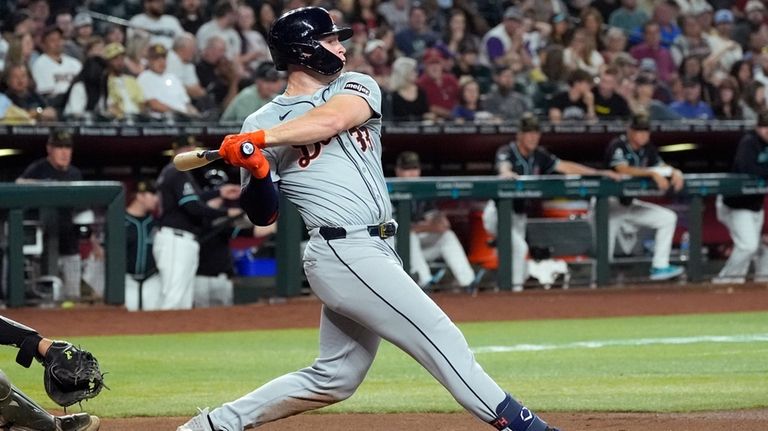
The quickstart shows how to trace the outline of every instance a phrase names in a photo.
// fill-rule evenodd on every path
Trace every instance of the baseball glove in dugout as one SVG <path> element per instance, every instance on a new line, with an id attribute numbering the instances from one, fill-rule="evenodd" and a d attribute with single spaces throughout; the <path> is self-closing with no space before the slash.
<path id="1" fill-rule="evenodd" d="M 67 407 L 98 395 L 104 387 L 103 375 L 99 367 L 98 360 L 89 352 L 64 341 L 54 341 L 48 350 L 42 362 L 45 369 L 43 378 L 45 390 L 50 398 L 62 407 Z"/>

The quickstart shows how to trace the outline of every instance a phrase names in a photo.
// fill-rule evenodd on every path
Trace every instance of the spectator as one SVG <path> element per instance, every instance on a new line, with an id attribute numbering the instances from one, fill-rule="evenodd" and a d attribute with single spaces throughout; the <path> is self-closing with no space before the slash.
<path id="1" fill-rule="evenodd" d="M 754 80 L 753 70 L 751 61 L 747 60 L 739 60 L 733 64 L 730 71 L 730 76 L 736 80 L 738 87 L 740 93 L 743 94 L 747 85 Z"/>
<path id="2" fill-rule="evenodd" d="M 128 311 L 148 310 L 158 310 L 160 306 L 161 286 L 160 279 L 152 252 L 156 221 L 154 215 L 159 201 L 154 181 L 146 180 L 137 182 L 135 190 L 128 194 L 125 218 L 126 236 L 126 266 L 125 289 L 125 305 Z"/>
<path id="3" fill-rule="evenodd" d="M 458 122 L 463 122 L 486 121 L 494 118 L 493 114 L 483 109 L 480 97 L 480 92 L 478 83 L 471 76 L 463 76 L 459 81 L 459 99 L 458 103 L 454 108 L 452 112 L 453 119 Z"/>
<path id="4" fill-rule="evenodd" d="M 90 118 L 94 115 L 107 115 L 106 103 L 107 95 L 106 68 L 105 59 L 97 57 L 86 60 L 81 71 L 75 78 L 65 96 L 66 104 L 63 111 L 63 116 L 68 119 L 75 118 L 77 119 Z"/>
<path id="5" fill-rule="evenodd" d="M 43 53 L 32 65 L 31 71 L 38 93 L 47 99 L 53 107 L 63 107 L 63 95 L 67 92 L 72 81 L 82 68 L 81 62 L 63 53 L 63 43 L 61 30 L 54 26 L 49 26 L 43 34 Z"/>
<path id="6" fill-rule="evenodd" d="M 75 28 L 73 24 L 73 17 L 71 13 L 67 10 L 61 10 L 55 14 L 54 20 L 54 24 L 62 31 L 62 37 L 66 40 L 71 40 L 74 36 Z"/>
<path id="7" fill-rule="evenodd" d="M 584 35 L 588 37 L 590 43 L 594 50 L 601 51 L 604 47 L 602 46 L 603 40 L 603 28 L 604 22 L 603 17 L 598 10 L 593 7 L 585 7 L 579 15 L 581 27 L 584 31 Z"/>
<path id="8" fill-rule="evenodd" d="M 113 43 L 105 47 L 104 58 L 107 62 L 107 86 L 106 109 L 109 117 L 121 120 L 127 120 L 141 116 L 146 113 L 146 105 L 145 96 L 137 80 L 131 75 L 125 73 L 125 51 L 123 46 L 117 43 Z"/>
<path id="9" fill-rule="evenodd" d="M 740 45 L 730 37 L 733 28 L 734 18 L 733 13 L 727 9 L 719 9 L 714 16 L 715 32 L 711 33 L 707 39 L 712 51 L 710 60 L 716 63 L 715 67 L 727 72 L 736 61 L 742 59 L 743 55 L 743 51 Z"/>
<path id="10" fill-rule="evenodd" d="M 493 84 L 493 74 L 490 68 L 484 65 L 479 62 L 479 52 L 477 46 L 472 43 L 463 43 L 459 48 L 459 52 L 451 72 L 457 77 L 470 76 L 479 84 L 481 94 L 488 94 Z"/>
<path id="11" fill-rule="evenodd" d="M 674 41 L 670 49 L 673 60 L 678 67 L 681 64 L 683 59 L 689 56 L 696 56 L 702 58 L 707 58 L 711 53 L 711 48 L 701 29 L 699 21 L 692 15 L 686 15 L 681 18 L 682 26 L 682 33 Z"/>
<path id="12" fill-rule="evenodd" d="M 592 37 L 582 28 L 576 29 L 569 45 L 563 52 L 563 59 L 564 63 L 569 70 L 583 70 L 593 77 L 598 75 L 604 64 L 604 60 L 597 50 Z"/>
<path id="13" fill-rule="evenodd" d="M 593 90 L 595 115 L 601 120 L 622 119 L 627 120 L 631 113 L 627 101 L 620 95 L 616 92 L 619 81 L 619 71 L 614 67 L 608 67 L 601 73 L 597 84 Z"/>
<path id="14" fill-rule="evenodd" d="M 206 19 L 205 12 L 201 0 L 180 0 L 176 15 L 179 22 L 184 31 L 193 35 L 196 34 L 200 27 L 205 23 Z"/>
<path id="15" fill-rule="evenodd" d="M 629 78 L 634 79 L 637 75 L 639 66 L 639 62 L 627 52 L 616 54 L 610 64 L 611 66 L 615 66 L 619 71 L 622 78 Z M 653 64 L 654 72 L 655 75 L 655 61 Z"/>
<path id="16" fill-rule="evenodd" d="M 156 119 L 174 117 L 180 115 L 184 118 L 199 117 L 199 113 L 194 107 L 179 78 L 175 75 L 168 73 L 166 69 L 167 63 L 166 59 L 167 51 L 163 44 L 155 44 L 150 47 L 148 54 L 148 68 L 138 76 L 138 82 L 146 99 L 149 113 L 151 117 Z"/>
<path id="17" fill-rule="evenodd" d="M 129 73 L 135 76 L 139 76 L 146 68 L 150 43 L 150 38 L 145 32 L 134 32 L 128 36 L 128 41 L 126 45 L 126 52 L 125 65 Z"/>
<path id="18" fill-rule="evenodd" d="M 475 282 L 475 273 L 468 260 L 463 247 L 456 235 L 451 228 L 450 222 L 444 213 L 438 209 L 434 202 L 418 201 L 414 200 L 411 205 L 410 258 L 410 267 L 418 284 L 424 289 L 428 289 L 434 280 L 428 263 L 442 258 L 460 286 L 466 290 L 471 290 Z M 421 167 L 418 154 L 411 151 L 404 151 L 398 155 L 395 170 L 396 176 L 400 178 L 417 178 L 421 176 Z"/>
<path id="19" fill-rule="evenodd" d="M 745 90 L 742 94 L 741 108 L 742 108 L 744 120 L 751 121 L 756 121 L 758 117 L 758 113 L 765 108 L 766 104 L 765 85 L 758 81 L 753 81 L 746 85 Z"/>
<path id="20" fill-rule="evenodd" d="M 737 42 L 745 52 L 750 49 L 749 40 L 751 34 L 762 34 L 764 37 L 768 31 L 768 26 L 766 26 L 766 20 L 767 16 L 765 6 L 761 0 L 748 0 L 744 8 L 746 18 L 735 24 L 731 33 L 733 40 Z"/>
<path id="21" fill-rule="evenodd" d="M 684 118 L 689 119 L 694 119 L 707 120 L 714 119 L 714 114 L 710 106 L 701 100 L 701 84 L 697 80 L 688 78 L 683 81 L 684 95 L 684 100 L 670 103 L 670 109 L 676 112 Z"/>
<path id="22" fill-rule="evenodd" d="M 391 64 L 388 50 L 385 42 L 379 39 L 372 39 L 365 45 L 364 54 L 365 59 L 371 69 L 370 75 L 374 78 L 382 89 L 387 90 L 391 73 Z"/>
<path id="23" fill-rule="evenodd" d="M 717 88 L 717 96 L 713 108 L 715 118 L 719 120 L 741 120 L 743 116 L 740 103 L 741 97 L 740 97 L 738 85 L 735 78 L 731 77 L 727 77 L 720 82 Z"/>
<path id="24" fill-rule="evenodd" d="M 48 0 L 29 0 L 27 4 L 27 8 L 29 11 L 33 21 L 32 35 L 40 35 L 47 24 L 50 14 L 50 6 Z"/>
<path id="25" fill-rule="evenodd" d="M 764 223 L 764 195 L 718 196 L 716 203 L 717 219 L 728 228 L 734 244 L 731 254 L 716 278 L 712 279 L 713 283 L 744 283 L 752 261 L 755 260 L 755 281 L 764 281 L 768 273 L 768 247 L 762 240 L 762 227 Z M 760 110 L 755 129 L 746 133 L 739 142 L 736 150 L 731 172 L 739 174 L 748 174 L 764 178 L 768 177 L 768 160 L 765 156 L 768 145 L 768 112 Z"/>
<path id="26" fill-rule="evenodd" d="M 213 208 L 207 205 L 208 201 L 217 196 L 230 200 L 239 198 L 240 187 L 236 185 L 225 186 L 210 193 L 202 193 L 199 186 L 190 173 L 177 170 L 171 162 L 162 169 L 157 181 L 157 187 L 160 197 L 162 210 L 158 223 L 160 227 L 155 236 L 153 246 L 153 254 L 160 274 L 162 294 L 159 301 L 159 309 L 192 309 L 194 292 L 194 276 L 198 267 L 200 246 L 197 239 L 202 232 L 204 219 L 214 219 L 226 216 L 235 216 L 241 214 L 241 210 L 232 208 L 227 210 Z M 182 136 L 174 141 L 173 148 L 175 153 L 192 150 L 199 142 L 192 136 Z"/>
<path id="27" fill-rule="evenodd" d="M 143 13 L 132 17 L 129 21 L 132 27 L 128 31 L 128 38 L 131 39 L 132 35 L 137 31 L 132 28 L 139 28 L 151 33 L 149 44 L 162 44 L 167 50 L 171 48 L 174 38 L 184 32 L 179 20 L 174 16 L 165 14 L 165 0 L 143 0 Z"/>
<path id="28" fill-rule="evenodd" d="M 35 161 L 28 166 L 15 182 L 22 183 L 45 181 L 79 181 L 83 179 L 81 171 L 72 164 L 73 143 L 71 134 L 63 130 L 56 130 L 51 133 L 46 144 L 46 157 Z M 82 264 L 79 247 L 79 238 L 78 231 L 73 222 L 73 208 L 63 208 L 58 210 L 58 216 L 55 221 L 58 226 L 58 266 L 63 280 L 62 297 L 67 300 L 78 300 L 81 296 Z"/>
<path id="29" fill-rule="evenodd" d="M 269 1 L 265 1 L 261 3 L 258 9 L 258 13 L 256 18 L 256 22 L 254 26 L 255 30 L 257 31 L 265 38 L 267 37 L 272 23 L 276 20 L 276 15 L 274 7 Z"/>
<path id="30" fill-rule="evenodd" d="M 660 31 L 661 45 L 669 50 L 675 39 L 681 34 L 681 29 L 676 23 L 674 6 L 668 2 L 662 1 L 655 5 L 652 20 L 658 24 Z"/>
<path id="31" fill-rule="evenodd" d="M 649 19 L 648 15 L 643 11 L 637 8 L 637 0 L 621 0 L 621 7 L 617 9 L 609 16 L 608 23 L 611 27 L 616 27 L 622 29 L 629 38 L 637 28 L 642 28 Z"/>
<path id="32" fill-rule="evenodd" d="M 454 8 L 451 13 L 448 21 L 448 25 L 444 31 L 442 41 L 450 52 L 455 56 L 459 55 L 462 48 L 470 46 L 479 47 L 481 42 L 479 37 L 476 35 L 472 25 L 472 21 L 468 18 L 467 13 L 462 9 Z"/>
<path id="33" fill-rule="evenodd" d="M 220 0 L 215 4 L 213 15 L 211 19 L 200 27 L 196 35 L 199 50 L 204 51 L 208 45 L 209 40 L 213 37 L 218 37 L 225 42 L 225 54 L 227 59 L 233 62 L 238 61 L 241 54 L 242 46 L 240 37 L 235 28 L 237 20 L 237 13 L 229 0 Z"/>
<path id="34" fill-rule="evenodd" d="M 28 33 L 25 33 L 17 35 L 13 35 L 9 42 L 9 45 L 6 60 L 6 64 L 23 64 L 28 67 L 36 60 L 37 54 L 34 49 L 34 42 L 32 36 Z"/>
<path id="35" fill-rule="evenodd" d="M 560 12 L 552 15 L 550 19 L 551 31 L 548 37 L 548 45 L 555 45 L 566 46 L 571 37 L 573 30 L 568 14 L 564 12 Z"/>
<path id="36" fill-rule="evenodd" d="M 254 73 L 254 83 L 241 91 L 232 101 L 227 107 L 219 120 L 223 122 L 233 122 L 242 123 L 246 117 L 256 111 L 270 101 L 284 90 L 285 84 L 285 77 L 275 69 L 274 63 L 270 62 L 262 62 Z"/>
<path id="37" fill-rule="evenodd" d="M 425 52 L 423 60 L 424 66 L 424 71 L 417 81 L 417 85 L 425 91 L 430 110 L 437 118 L 450 119 L 453 108 L 457 105 L 459 91 L 457 79 L 450 73 L 444 70 L 444 58 L 438 49 L 430 49 Z"/>
<path id="38" fill-rule="evenodd" d="M 708 2 L 704 2 L 704 3 L 698 6 L 697 7 L 694 13 L 702 29 L 702 33 L 706 36 L 710 35 L 713 30 L 713 22 L 714 10 L 712 6 Z"/>
<path id="39" fill-rule="evenodd" d="M 417 61 L 408 57 L 399 57 L 393 62 L 392 74 L 390 78 L 391 104 L 392 119 L 396 121 L 413 121 L 430 120 L 435 119 L 435 115 L 430 111 L 426 93 L 421 87 L 417 85 Z"/>
<path id="40" fill-rule="evenodd" d="M 74 29 L 74 34 L 72 38 L 65 36 L 64 30 L 62 30 L 62 36 L 66 41 L 64 45 L 64 54 L 71 56 L 81 62 L 85 61 L 86 55 L 86 45 L 94 34 L 93 29 L 93 20 L 90 15 L 84 12 L 82 12 L 77 14 L 72 22 Z"/>
<path id="41" fill-rule="evenodd" d="M 126 45 L 126 39 L 124 31 L 122 26 L 115 24 L 109 24 L 104 32 L 104 40 L 105 44 L 118 43 L 122 45 Z"/>
<path id="42" fill-rule="evenodd" d="M 232 99 L 238 94 L 240 74 L 238 63 L 229 60 L 226 56 L 226 44 L 224 40 L 217 36 L 212 36 L 208 41 L 202 52 L 198 61 L 195 66 L 200 83 L 207 92 L 212 95 L 216 105 L 222 112 Z"/>
<path id="43" fill-rule="evenodd" d="M 236 25 L 236 29 L 241 40 L 240 62 L 243 64 L 244 68 L 252 72 L 255 71 L 259 64 L 264 61 L 270 61 L 271 57 L 265 38 L 258 31 L 254 30 L 255 18 L 253 8 L 247 5 L 242 4 L 238 6 L 238 16 Z"/>
<path id="44" fill-rule="evenodd" d="M 359 23 L 363 24 L 368 31 L 373 32 L 378 28 L 383 21 L 383 17 L 380 16 L 378 12 L 379 0 L 359 0 L 354 2 L 353 1 L 352 10 L 347 21 L 352 24 Z"/>
<path id="45" fill-rule="evenodd" d="M 390 0 L 379 3 L 377 7 L 378 12 L 392 29 L 396 33 L 406 29 L 409 22 L 410 0 Z"/>
<path id="46" fill-rule="evenodd" d="M 631 101 L 631 109 L 633 114 L 644 115 L 648 116 L 650 121 L 669 121 L 678 120 L 682 118 L 679 114 L 672 110 L 666 105 L 658 100 L 654 99 L 654 93 L 656 89 L 656 83 L 654 79 L 646 74 L 641 74 L 635 80 L 634 98 Z"/>
<path id="47" fill-rule="evenodd" d="M 524 15 L 517 7 L 511 6 L 505 10 L 503 21 L 491 29 L 483 36 L 481 50 L 481 61 L 491 66 L 514 66 L 516 71 L 531 63 L 530 58 L 524 47 L 524 35 L 526 30 L 524 24 Z"/>
<path id="48" fill-rule="evenodd" d="M 498 67 L 494 74 L 494 79 L 495 85 L 485 99 L 483 104 L 485 109 L 493 115 L 508 121 L 516 121 L 520 119 L 523 113 L 529 110 L 530 106 L 529 99 L 522 94 L 516 91 L 515 73 L 511 67 Z"/>
<path id="49" fill-rule="evenodd" d="M 683 267 L 669 264 L 669 259 L 677 219 L 677 215 L 671 210 L 655 204 L 631 198 L 609 198 L 609 256 L 613 257 L 617 237 L 622 226 L 628 225 L 635 229 L 640 228 L 655 229 L 653 257 L 650 273 L 651 280 L 665 280 L 677 277 L 684 272 Z M 609 143 L 606 154 L 606 166 L 623 175 L 649 178 L 655 182 L 659 190 L 666 192 L 671 187 L 676 191 L 680 191 L 684 184 L 682 172 L 667 165 L 658 154 L 658 150 L 650 142 L 650 120 L 645 115 L 633 115 L 626 132 Z"/>
<path id="50" fill-rule="evenodd" d="M 4 94 L 0 92 L 0 124 L 9 125 L 23 125 L 34 124 L 35 122 L 32 117 L 28 112 L 17 106 Z"/>
<path id="51" fill-rule="evenodd" d="M 578 69 L 571 72 L 568 79 L 568 90 L 555 95 L 552 100 L 549 108 L 548 115 L 550 122 L 555 123 L 559 123 L 562 121 L 575 121 L 594 120 L 596 117 L 594 103 L 594 96 L 592 92 L 592 85 L 593 79 L 589 73 L 582 70 Z"/>
<path id="52" fill-rule="evenodd" d="M 682 80 L 691 79 L 698 81 L 701 85 L 702 89 L 702 100 L 711 105 L 712 101 L 716 98 L 716 88 L 710 81 L 714 75 L 711 70 L 707 69 L 706 65 L 702 63 L 702 59 L 697 56 L 692 56 L 688 57 L 685 57 L 680 65 L 678 75 Z M 706 78 L 710 76 L 710 80 Z"/>
<path id="53" fill-rule="evenodd" d="M 426 49 L 433 46 L 438 41 L 439 37 L 428 27 L 426 10 L 419 4 L 414 4 L 411 8 L 409 14 L 408 26 L 395 34 L 395 42 L 398 50 L 407 56 L 414 58 L 418 58 L 422 57 Z"/>
<path id="54" fill-rule="evenodd" d="M 627 38 L 623 31 L 615 27 L 611 27 L 605 34 L 604 41 L 604 48 L 601 53 L 605 64 L 611 64 L 618 55 L 627 51 Z"/>
<path id="55" fill-rule="evenodd" d="M 167 62 L 167 71 L 172 74 L 176 75 L 180 80 L 190 98 L 194 101 L 205 97 L 207 93 L 200 83 L 194 61 L 197 53 L 197 49 L 195 37 L 189 33 L 183 33 L 174 39 L 173 49 L 168 53 Z"/>
<path id="56" fill-rule="evenodd" d="M 37 121 L 54 121 L 58 118 L 57 111 L 49 105 L 45 98 L 33 90 L 34 86 L 33 82 L 30 78 L 29 72 L 26 66 L 22 64 L 14 64 L 7 66 L 4 72 L 4 77 L 3 82 L 5 86 L 5 93 L 12 103 L 27 112 L 31 118 Z"/>
<path id="57" fill-rule="evenodd" d="M 630 54 L 639 61 L 645 58 L 649 58 L 654 60 L 658 76 L 662 81 L 667 81 L 676 70 L 676 67 L 669 50 L 661 45 L 661 37 L 659 24 L 653 21 L 649 21 L 643 27 L 644 41 L 630 49 Z"/>

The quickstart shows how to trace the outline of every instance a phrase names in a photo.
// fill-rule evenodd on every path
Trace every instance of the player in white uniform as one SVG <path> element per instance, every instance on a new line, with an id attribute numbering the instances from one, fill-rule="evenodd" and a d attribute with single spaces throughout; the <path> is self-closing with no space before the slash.
<path id="1" fill-rule="evenodd" d="M 336 27 L 325 9 L 314 7 L 295 9 L 278 18 L 270 31 L 269 44 L 277 69 L 289 71 L 287 91 L 246 119 L 240 135 L 228 135 L 218 151 L 228 163 L 245 168 L 241 205 L 256 225 L 265 225 L 274 220 L 277 211 L 276 182 L 281 193 L 296 205 L 311 236 L 303 257 L 305 273 L 314 292 L 322 301 L 319 354 L 313 365 L 275 379 L 240 398 L 211 411 L 204 410 L 177 430 L 181 431 L 241 430 L 342 401 L 352 395 L 365 377 L 383 337 L 405 351 L 429 371 L 469 412 L 500 430 L 529 431 L 553 430 L 547 424 L 501 389 L 477 363 L 461 332 L 405 271 L 393 247 L 396 224 L 391 221 L 391 205 L 381 165 L 381 92 L 371 76 L 353 72 L 341 73 L 346 51 L 339 41 L 351 38 L 351 29 Z"/>

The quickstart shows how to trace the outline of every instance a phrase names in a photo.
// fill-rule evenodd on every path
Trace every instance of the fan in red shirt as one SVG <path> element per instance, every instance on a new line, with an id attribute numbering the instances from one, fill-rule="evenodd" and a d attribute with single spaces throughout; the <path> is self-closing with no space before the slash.
<path id="1" fill-rule="evenodd" d="M 434 113 L 438 118 L 447 119 L 452 119 L 452 109 L 458 104 L 459 94 L 459 88 L 458 81 L 454 75 L 445 71 L 445 66 L 446 60 L 439 50 L 432 48 L 426 50 L 422 60 L 424 67 L 424 72 L 417 81 L 417 85 L 424 90 L 427 96 L 430 112 Z"/>

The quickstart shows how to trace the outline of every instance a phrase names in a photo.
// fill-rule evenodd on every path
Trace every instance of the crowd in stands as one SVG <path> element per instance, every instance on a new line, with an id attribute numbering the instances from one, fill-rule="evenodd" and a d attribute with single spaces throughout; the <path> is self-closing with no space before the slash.
<path id="1" fill-rule="evenodd" d="M 577 1 L 399 0 L 183 0 L 176 2 L 161 0 L 20 0 L 0 2 L 0 119 L 8 123 L 66 120 L 95 121 L 238 121 L 282 90 L 284 76 L 267 68 L 271 65 L 267 37 L 271 22 L 283 11 L 311 4 L 326 7 L 338 24 L 351 26 L 354 34 L 347 44 L 346 69 L 373 75 L 383 90 L 385 119 L 395 121 L 513 122 L 528 110 L 553 123 L 568 121 L 626 120 L 632 113 L 646 113 L 654 120 L 755 120 L 757 111 L 766 105 L 764 88 L 768 83 L 768 8 L 761 0 L 581 0 Z"/>

